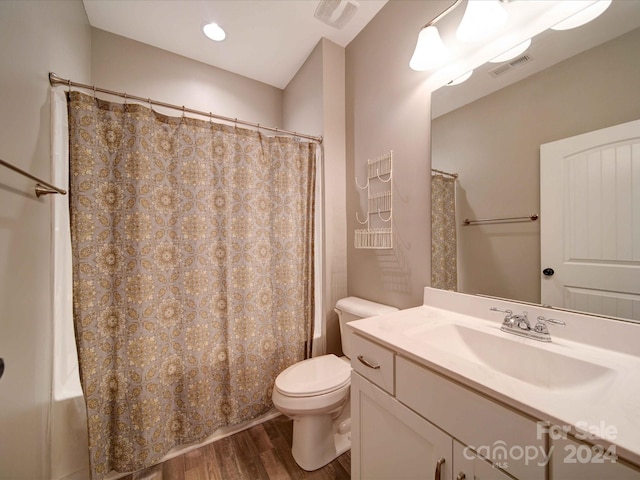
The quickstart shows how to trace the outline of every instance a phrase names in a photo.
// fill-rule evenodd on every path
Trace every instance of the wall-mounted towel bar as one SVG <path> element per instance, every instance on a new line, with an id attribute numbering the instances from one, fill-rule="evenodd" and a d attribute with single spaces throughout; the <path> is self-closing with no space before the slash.
<path id="1" fill-rule="evenodd" d="M 539 219 L 539 217 L 536 213 L 528 216 L 499 218 L 483 219 L 472 220 L 470 219 L 465 219 L 463 222 L 464 225 L 470 225 L 484 223 L 500 222 L 519 221 L 527 221 L 525 220 L 535 221 Z"/>
<path id="2" fill-rule="evenodd" d="M 431 171 L 446 176 L 452 177 L 457 179 L 460 176 L 456 173 L 451 173 L 441 170 L 433 168 L 432 167 Z"/>
<path id="3" fill-rule="evenodd" d="M 66 190 L 57 187 L 11 164 L 1 159 L 0 160 L 0 165 L 4 166 L 28 178 L 37 182 L 35 186 L 35 193 L 38 198 L 42 195 L 53 194 L 59 193 L 58 194 L 66 195 Z"/>

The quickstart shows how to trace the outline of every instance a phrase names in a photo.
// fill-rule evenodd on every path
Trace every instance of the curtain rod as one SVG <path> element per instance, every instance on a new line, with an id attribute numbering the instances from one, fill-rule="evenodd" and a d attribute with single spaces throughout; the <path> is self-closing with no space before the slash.
<path id="1" fill-rule="evenodd" d="M 440 170 L 433 168 L 430 170 L 433 172 L 439 173 L 443 175 L 449 176 L 454 178 L 458 178 L 460 176 L 456 173 L 450 173 Z"/>
<path id="2" fill-rule="evenodd" d="M 69 88 L 74 87 L 86 89 L 98 92 L 121 97 L 125 99 L 131 99 L 147 103 L 152 106 L 154 105 L 182 111 L 207 117 L 252 127 L 258 129 L 262 129 L 274 132 L 307 139 L 320 143 L 324 140 L 322 136 L 314 136 L 262 125 L 258 123 L 254 123 L 211 113 L 188 108 L 137 96 L 128 94 L 125 92 L 118 92 L 90 85 L 80 83 L 65 79 L 50 71 L 49 78 L 50 86 L 61 85 L 67 85 Z"/>

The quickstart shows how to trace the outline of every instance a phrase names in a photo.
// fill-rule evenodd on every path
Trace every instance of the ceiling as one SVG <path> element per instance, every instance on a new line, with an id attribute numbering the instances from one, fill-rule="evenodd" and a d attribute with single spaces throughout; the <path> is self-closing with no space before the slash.
<path id="1" fill-rule="evenodd" d="M 347 2 L 357 4 L 358 8 L 352 19 L 341 29 L 326 24 L 314 17 L 314 13 L 321 0 L 82 0 L 91 26 L 199 61 L 279 88 L 285 88 L 322 37 L 326 38 L 343 47 L 348 45 L 385 4 L 388 0 L 329 0 L 337 3 L 333 19 L 340 14 Z M 225 29 L 227 36 L 223 42 L 214 42 L 203 36 L 202 25 L 213 21 Z"/>

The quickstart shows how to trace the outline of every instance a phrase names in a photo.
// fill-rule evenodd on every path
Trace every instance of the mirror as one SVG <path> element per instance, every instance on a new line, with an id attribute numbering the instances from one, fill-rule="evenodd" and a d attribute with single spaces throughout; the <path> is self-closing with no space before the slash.
<path id="1" fill-rule="evenodd" d="M 546 31 L 534 38 L 528 50 L 519 57 L 504 63 L 488 63 L 475 70 L 471 78 L 460 85 L 442 87 L 432 95 L 432 168 L 457 174 L 456 203 L 458 291 L 492 296 L 535 304 L 541 303 L 542 272 L 540 242 L 540 220 L 532 221 L 527 217 L 540 213 L 540 145 L 640 118 L 640 99 L 636 91 L 640 82 L 640 67 L 636 59 L 640 46 L 640 2 L 614 1 L 606 12 L 589 24 L 567 31 Z M 513 218 L 522 216 L 521 220 L 497 221 L 463 225 L 464 220 Z M 630 319 L 640 320 L 639 310 Z M 591 313 L 602 313 L 583 307 Z M 640 300 L 635 301 L 640 310 Z"/>

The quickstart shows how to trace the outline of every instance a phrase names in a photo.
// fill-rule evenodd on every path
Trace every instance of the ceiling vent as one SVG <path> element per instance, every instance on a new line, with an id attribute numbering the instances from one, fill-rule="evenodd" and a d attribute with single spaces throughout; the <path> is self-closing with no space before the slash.
<path id="1" fill-rule="evenodd" d="M 314 17 L 326 24 L 338 29 L 343 28 L 354 16 L 359 6 L 358 2 L 354 0 L 320 0 L 314 14 Z"/>
<path id="2" fill-rule="evenodd" d="M 489 72 L 490 76 L 496 77 L 500 76 L 515 68 L 516 68 L 534 60 L 530 55 L 525 54 L 502 64 L 497 67 Z"/>

